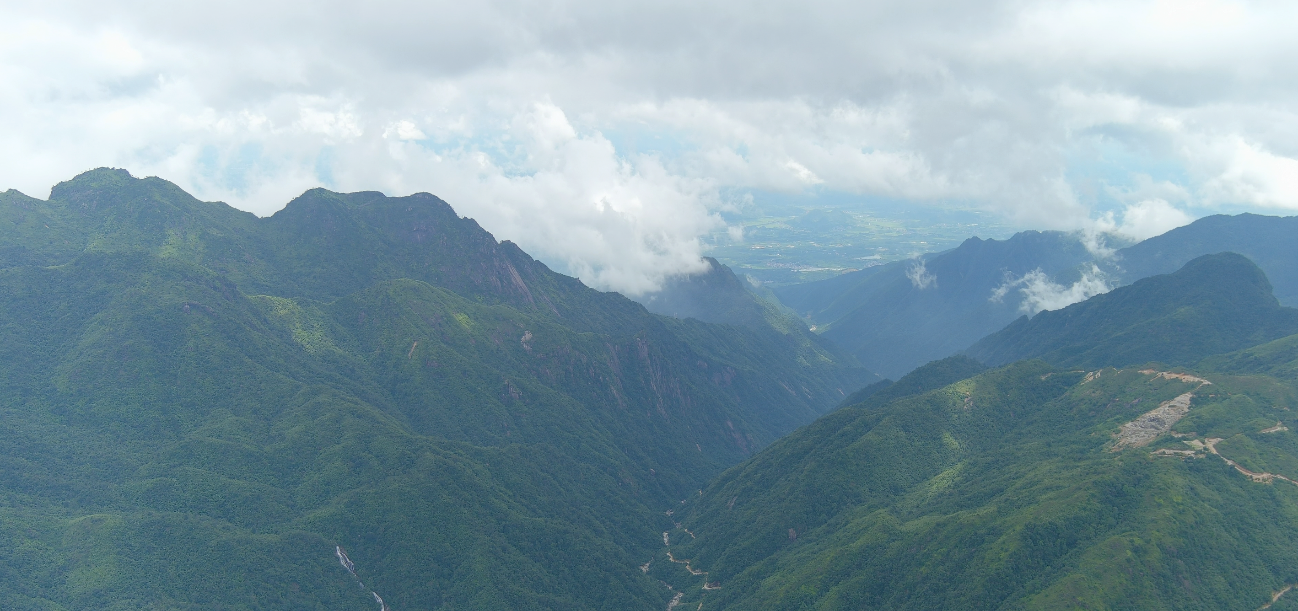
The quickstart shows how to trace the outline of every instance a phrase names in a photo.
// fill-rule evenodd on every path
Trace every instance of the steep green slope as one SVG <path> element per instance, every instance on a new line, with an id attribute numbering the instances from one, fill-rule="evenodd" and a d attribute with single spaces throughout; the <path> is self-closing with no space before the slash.
<path id="1" fill-rule="evenodd" d="M 1196 258 L 1175 273 L 1143 279 L 1133 284 L 1056 311 L 1043 312 L 1030 319 L 1024 317 L 970 347 L 967 354 L 993 366 L 1027 358 L 1042 358 L 1055 364 L 1094 367 L 1107 365 L 1120 366 L 1151 361 L 1187 365 L 1196 363 L 1205 356 L 1232 351 L 1298 332 L 1298 310 L 1280 306 L 1271 293 L 1271 286 L 1260 269 L 1245 257 L 1230 252 Z"/>
<path id="2" fill-rule="evenodd" d="M 934 391 L 872 407 L 839 409 L 725 473 L 679 511 L 680 525 L 669 531 L 670 553 L 700 575 L 674 575 L 685 605 L 713 609 L 1257 609 L 1298 578 L 1298 485 L 1283 478 L 1298 481 L 1298 435 L 1293 434 L 1295 387 L 1270 378 L 1203 374 L 1207 379 L 1131 369 L 1085 372 L 1054 369 L 1039 361 L 1025 361 Z M 1116 436 L 1157 406 L 1163 412 L 1184 405 L 1183 419 L 1161 418 L 1178 436 L 1154 432 L 1152 444 L 1124 443 Z M 1272 609 L 1295 608 L 1293 599 L 1282 598 Z"/>
<path id="3" fill-rule="evenodd" d="M 840 406 L 854 405 L 866 403 L 873 405 L 881 405 L 898 398 L 920 394 L 972 377 L 986 370 L 986 365 L 964 355 L 955 355 L 941 360 L 933 361 L 912 371 L 895 382 L 888 381 L 884 384 L 877 383 L 866 387 L 849 396 Z"/>
<path id="4" fill-rule="evenodd" d="M 313 330 L 276 325 L 275 302 L 245 298 L 203 270 L 153 261 L 141 255 L 122 258 L 91 255 L 60 268 L 9 270 L 3 293 L 28 295 L 36 308 L 5 302 L 5 343 L 36 354 L 27 368 L 22 355 L 10 354 L 5 400 L 6 521 L 15 548 L 29 548 L 41 537 L 50 542 L 33 561 L 40 583 L 23 573 L 3 582 L 16 594 L 73 609 L 193 605 L 197 608 L 290 608 L 368 603 L 334 561 L 332 544 L 343 544 L 390 603 L 406 607 L 441 604 L 537 608 L 615 604 L 655 606 L 661 596 L 634 571 L 636 543 L 652 535 L 646 503 L 681 485 L 689 471 L 665 469 L 667 481 L 658 481 L 648 469 L 680 460 L 666 451 L 639 465 L 616 444 L 614 433 L 573 414 L 582 406 L 524 377 L 511 381 L 521 394 L 512 414 L 499 414 L 501 388 L 444 407 L 477 408 L 458 430 L 421 435 L 403 418 L 401 385 L 367 373 L 381 353 L 362 358 L 337 346 L 364 345 L 364 336 L 328 333 L 329 319 Z M 496 419 L 503 439 L 512 420 L 533 443 L 470 447 L 443 439 L 486 435 Z M 144 290 L 94 291 L 119 273 Z M 461 315 L 489 321 L 488 312 L 445 294 Z M 466 332 L 441 344 L 487 344 L 491 336 Z M 603 577 L 597 590 L 571 578 L 580 569 Z M 466 365 L 481 378 L 496 373 L 473 362 Z M 66 305 L 61 311 L 41 312 L 51 300 Z M 53 324 L 32 325 L 41 316 Z"/>
<path id="5" fill-rule="evenodd" d="M 510 244 L 501 243 L 435 198 L 310 192 L 267 220 L 192 199 L 167 182 L 100 169 L 58 186 L 48 203 L 8 191 L 0 206 L 0 359 L 0 539 L 12 556 L 0 577 L 0 597 L 17 609 L 241 609 L 362 608 L 377 591 L 392 608 L 635 609 L 665 606 L 670 593 L 636 567 L 652 555 L 665 519 L 661 511 L 723 468 L 829 407 L 869 376 L 835 355 L 769 327 L 743 329 L 656 317 L 619 295 L 599 293 L 546 269 Z M 335 557 L 335 544 L 347 549 L 367 589 L 361 589 Z"/>
<path id="6" fill-rule="evenodd" d="M 1209 356 L 1200 363 L 1199 367 L 1214 371 L 1243 374 L 1263 374 L 1283 379 L 1298 379 L 1298 335 L 1291 335 L 1282 338 L 1226 354 Z"/>
<path id="7" fill-rule="evenodd" d="M 822 335 L 856 356 L 867 369 L 894 379 L 927 362 L 951 355 L 1019 317 L 1022 295 L 1017 291 L 1009 291 L 1000 299 L 993 299 L 994 291 L 1007 282 L 1038 269 L 1061 282 L 1073 281 L 1077 266 L 1094 258 L 1076 236 L 1062 233 L 1028 231 L 1000 241 L 971 238 L 955 249 L 811 284 L 781 287 L 774 290 L 783 302 L 821 326 Z M 860 279 L 850 284 L 844 280 L 849 276 Z"/>

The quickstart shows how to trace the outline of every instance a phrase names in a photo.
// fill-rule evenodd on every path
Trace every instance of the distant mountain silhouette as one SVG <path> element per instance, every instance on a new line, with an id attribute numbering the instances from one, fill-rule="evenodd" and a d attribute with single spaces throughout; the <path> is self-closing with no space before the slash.
<path id="1" fill-rule="evenodd" d="M 1004 240 L 969 239 L 953 250 L 871 268 L 822 281 L 772 289 L 782 302 L 820 326 L 827 326 L 822 335 L 856 356 L 867 369 L 894 379 L 925 363 L 948 356 L 1019 317 L 1023 296 L 1016 290 L 1007 291 L 999 300 L 993 299 L 994 291 L 1009 282 L 1036 270 L 1066 283 L 1074 279 L 1078 265 L 1093 258 L 1076 236 L 1059 232 L 1029 231 Z"/>
<path id="2" fill-rule="evenodd" d="M 1277 217 L 1244 213 L 1237 215 L 1212 215 L 1118 251 L 1111 267 L 1125 285 L 1151 275 L 1171 273 L 1198 256 L 1221 252 L 1234 252 L 1246 256 L 1261 268 L 1273 286 L 1275 295 L 1281 304 L 1298 307 L 1298 217 Z"/>
<path id="3" fill-rule="evenodd" d="M 1013 321 L 1024 312 L 1023 286 L 1011 284 L 1033 271 L 1060 287 L 1068 287 L 1094 267 L 1102 272 L 1092 279 L 1116 288 L 1146 277 L 1174 272 L 1197 256 L 1232 251 L 1250 258 L 1268 277 L 1281 304 L 1298 307 L 1298 218 L 1242 214 L 1233 216 L 1214 215 L 1119 250 L 1106 257 L 1087 251 L 1077 235 L 1054 232 L 1023 232 L 1003 241 L 972 238 L 953 250 L 924 255 L 914 260 L 873 267 L 824 280 L 772 289 L 780 301 L 819 327 L 823 335 L 856 356 L 866 368 L 894 378 L 929 360 L 942 358 Z M 921 288 L 913 279 L 921 264 L 930 284 Z M 989 299 L 1001 287 L 1005 288 L 999 300 Z"/>
<path id="4" fill-rule="evenodd" d="M 767 307 L 745 286 L 745 282 L 736 276 L 730 268 L 709 257 L 704 257 L 708 269 L 702 273 L 670 277 L 659 290 L 633 298 L 651 312 L 677 318 L 693 318 L 704 322 L 754 326 L 767 325 Z"/>

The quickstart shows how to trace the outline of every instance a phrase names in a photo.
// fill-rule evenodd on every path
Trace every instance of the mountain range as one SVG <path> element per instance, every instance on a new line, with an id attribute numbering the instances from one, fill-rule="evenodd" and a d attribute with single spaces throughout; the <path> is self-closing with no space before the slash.
<path id="1" fill-rule="evenodd" d="M 1155 361 L 1175 365 L 1194 365 L 1206 356 L 1234 351 L 1298 333 L 1298 310 L 1279 305 L 1265 273 L 1246 257 L 1231 252 L 1195 258 L 1174 273 L 1143 278 L 1132 284 L 1058 310 L 1042 312 L 1033 317 L 1022 316 L 1007 327 L 975 343 L 966 353 L 985 364 L 1002 365 L 1025 359 L 1040 358 L 1057 365 L 1082 367 L 1125 366 Z"/>
<path id="2" fill-rule="evenodd" d="M 772 288 L 779 300 L 817 327 L 817 331 L 860 359 L 864 366 L 893 379 L 929 361 L 954 354 L 1023 315 L 1059 307 L 1153 275 L 1171 273 L 1198 256 L 1230 251 L 1246 256 L 1264 270 L 1281 304 L 1298 307 L 1298 240 L 1298 217 L 1277 217 L 1243 214 L 1210 216 L 1152 238 L 1112 251 L 1101 242 L 1075 233 L 1025 231 L 1005 240 L 969 239 L 955 249 L 865 269 L 822 281 Z"/>
<path id="3" fill-rule="evenodd" d="M 391 608 L 662 608 L 672 593 L 637 568 L 651 557 L 668 508 L 723 469 L 814 418 L 875 377 L 799 326 L 791 332 L 767 325 L 731 326 L 657 316 L 618 294 L 594 291 L 545 267 L 508 242 L 501 242 L 433 196 L 309 191 L 267 219 L 195 199 L 167 181 L 101 168 L 56 186 L 47 201 L 10 191 L 0 194 L 0 502 L 0 537 L 11 557 L 0 572 L 0 597 L 10 609 L 282 609 L 360 607 L 379 594 Z"/>
<path id="4" fill-rule="evenodd" d="M 1154 276 L 1072 306 L 1022 320 L 978 343 L 971 354 L 1010 364 L 984 372 L 965 355 L 929 363 L 854 405 L 840 408 L 724 473 L 679 511 L 681 517 L 669 534 L 671 558 L 688 560 L 698 586 L 680 602 L 729 609 L 1294 609 L 1298 601 L 1284 596 L 1298 581 L 1298 439 L 1293 406 L 1298 397 L 1297 311 L 1278 305 L 1264 274 L 1244 256 L 1227 253 L 1194 258 L 1173 274 Z"/>
<path id="5" fill-rule="evenodd" d="M 0 606 L 21 610 L 438 609 L 1298 609 L 1298 415 L 1298 326 L 1285 221 L 1249 216 L 1213 218 L 1112 253 L 1069 234 L 1027 231 L 1004 241 L 971 239 L 955 249 L 775 292 L 782 305 L 719 262 L 636 299 L 594 290 L 553 271 L 428 193 L 401 197 L 311 189 L 265 219 L 193 197 L 167 181 L 99 168 L 56 186 L 45 201 L 10 190 L 0 195 L 0 546 Z M 1067 288 L 1100 280 L 1103 288 L 1047 308 L 1029 287 Z"/>

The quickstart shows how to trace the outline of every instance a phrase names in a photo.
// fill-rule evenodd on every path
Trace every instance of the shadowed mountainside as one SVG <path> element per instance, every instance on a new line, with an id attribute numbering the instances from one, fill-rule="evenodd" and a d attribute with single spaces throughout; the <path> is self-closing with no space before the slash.
<path id="1" fill-rule="evenodd" d="M 868 269 L 819 282 L 772 289 L 783 303 L 825 328 L 822 335 L 856 356 L 866 368 L 893 379 L 929 361 L 947 357 L 1014 320 L 1021 312 L 1022 294 L 1010 290 L 1000 300 L 991 298 L 996 289 L 1035 270 L 1069 281 L 1078 266 L 1093 257 L 1075 236 L 1058 232 L 1028 231 L 1000 241 L 971 238 L 953 250 Z"/>
<path id="2" fill-rule="evenodd" d="M 866 367 L 893 378 L 926 361 L 944 357 L 959 349 L 955 344 L 973 341 L 1006 325 L 1023 312 L 1022 282 L 1028 272 L 1041 271 L 1041 277 L 1065 288 L 1084 275 L 1113 287 L 1130 284 L 1145 277 L 1174 272 L 1196 257 L 1227 251 L 1244 255 L 1260 267 L 1272 283 L 1279 303 L 1298 307 L 1298 218 L 1242 214 L 1233 216 L 1213 215 L 1107 255 L 1087 252 L 1078 237 L 1056 232 L 1023 232 L 1003 241 L 971 239 L 952 251 L 923 255 L 914 260 L 873 267 L 825 280 L 773 289 L 781 302 L 820 327 L 824 335 L 858 357 Z"/>

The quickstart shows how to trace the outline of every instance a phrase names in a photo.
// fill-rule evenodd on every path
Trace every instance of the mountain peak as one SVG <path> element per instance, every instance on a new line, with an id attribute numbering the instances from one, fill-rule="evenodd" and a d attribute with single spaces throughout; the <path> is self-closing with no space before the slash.
<path id="1" fill-rule="evenodd" d="M 81 174 L 70 180 L 58 183 L 52 188 L 49 200 L 89 211 L 116 208 L 125 204 L 137 208 L 143 206 L 161 207 L 173 210 L 192 210 L 193 206 L 201 202 L 174 183 L 157 177 L 136 178 L 125 169 L 101 167 Z"/>
<path id="2" fill-rule="evenodd" d="M 1156 361 L 1187 366 L 1209 355 L 1223 353 L 1298 332 L 1298 310 L 1280 306 L 1264 273 L 1249 258 L 1230 252 L 1199 256 L 1174 273 L 1150 277 L 1059 310 L 1042 312 L 1030 319 L 1023 317 L 974 344 L 967 353 L 989 364 L 998 365 L 1026 358 L 1040 358 L 1064 366 L 1121 366 Z"/>
<path id="3" fill-rule="evenodd" d="M 679 318 L 693 318 L 706 322 L 724 323 L 746 325 L 760 325 L 765 322 L 763 309 L 757 299 L 744 285 L 744 281 L 737 277 L 730 268 L 710 257 L 702 257 L 708 265 L 707 270 L 696 274 L 669 278 L 660 290 L 640 296 L 637 300 L 651 312 Z"/>
<path id="4" fill-rule="evenodd" d="M 1203 255 L 1191 260 L 1174 274 L 1189 280 L 1199 280 L 1228 282 L 1236 289 L 1252 287 L 1263 293 L 1273 302 L 1272 286 L 1265 274 L 1252 260 L 1240 254 L 1232 252 L 1222 252 L 1214 254 Z"/>
<path id="5" fill-rule="evenodd" d="M 109 189 L 115 189 L 123 187 L 138 179 L 134 177 L 126 169 L 101 167 L 80 174 L 69 180 L 58 183 L 51 189 L 50 200 L 65 201 L 75 201 L 83 197 L 87 194 Z"/>

